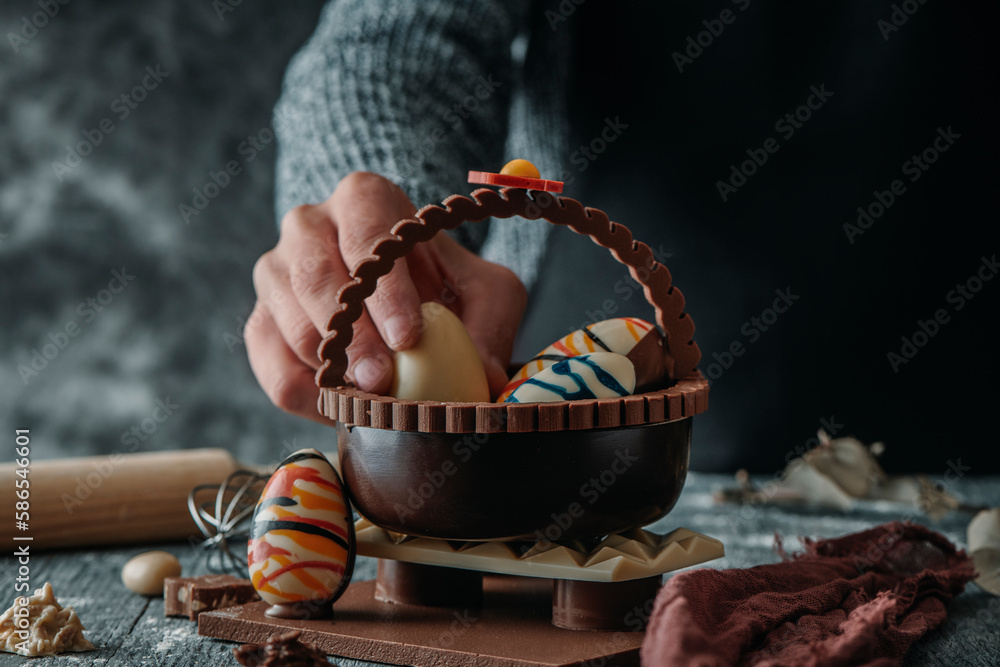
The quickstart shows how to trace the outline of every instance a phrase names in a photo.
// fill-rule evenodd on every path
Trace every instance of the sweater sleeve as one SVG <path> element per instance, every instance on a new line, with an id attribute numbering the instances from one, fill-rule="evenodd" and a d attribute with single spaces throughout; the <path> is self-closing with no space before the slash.
<path id="1" fill-rule="evenodd" d="M 504 155 L 515 76 L 511 45 L 524 27 L 529 2 L 521 0 L 487 0 L 473 3 L 450 0 L 382 0 L 333 0 L 325 7 L 315 34 L 291 62 L 274 116 L 278 147 L 276 208 L 279 217 L 296 205 L 326 200 L 342 177 L 355 170 L 374 171 L 400 184 L 417 207 L 438 202 L 451 193 L 468 191 L 467 169 L 500 167 Z M 488 225 L 468 225 L 456 235 L 468 247 L 478 251 L 484 240 Z"/>

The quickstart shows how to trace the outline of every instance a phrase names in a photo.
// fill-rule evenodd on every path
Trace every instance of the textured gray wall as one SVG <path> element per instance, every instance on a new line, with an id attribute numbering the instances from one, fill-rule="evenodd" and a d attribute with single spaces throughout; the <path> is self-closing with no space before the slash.
<path id="1" fill-rule="evenodd" d="M 273 202 L 274 143 L 266 144 L 269 129 L 260 138 L 260 151 L 242 143 L 268 127 L 287 61 L 312 32 L 321 3 L 301 1 L 257 6 L 246 2 L 221 15 L 207 2 L 110 3 L 73 0 L 48 19 L 35 2 L 3 3 L 0 15 L 4 38 L 0 55 L 0 433 L 31 428 L 35 458 L 103 452 L 215 446 L 227 447 L 246 459 L 275 460 L 283 443 L 331 445 L 329 430 L 287 416 L 272 407 L 254 380 L 238 333 L 254 302 L 250 271 L 257 256 L 276 242 Z M 233 159 L 240 169 L 199 214 L 184 219 L 180 210 Z M 25 27 L 24 19 L 44 24 L 37 32 Z M 127 273 L 124 289 L 113 272 Z M 171 415 L 156 406 L 169 401 Z M 69 150 L 87 154 L 78 161 Z"/>

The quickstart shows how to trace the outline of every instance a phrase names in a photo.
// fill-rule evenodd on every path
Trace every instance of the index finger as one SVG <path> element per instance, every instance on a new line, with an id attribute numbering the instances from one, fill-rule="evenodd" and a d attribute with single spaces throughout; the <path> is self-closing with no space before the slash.
<path id="1" fill-rule="evenodd" d="M 337 226 L 340 251 L 346 266 L 353 268 L 361 260 L 371 255 L 375 243 L 389 232 L 398 221 L 413 216 L 415 209 L 402 192 L 385 179 L 374 174 L 356 172 L 343 179 L 329 201 L 332 216 Z M 407 349 L 417 343 L 420 335 L 420 298 L 409 272 L 405 258 L 396 261 L 390 272 L 380 278 L 374 292 L 365 302 L 367 310 L 385 342 L 395 350 Z"/>
<path id="2" fill-rule="evenodd" d="M 328 333 L 327 327 L 331 316 L 337 308 L 337 292 L 351 279 L 341 254 L 334 223 L 321 205 L 299 207 L 290 212 L 282 222 L 282 234 L 278 249 L 287 264 L 286 270 L 279 272 L 289 283 L 296 302 L 296 309 L 305 315 L 318 332 L 317 341 Z M 363 313 L 361 317 L 354 325 L 354 336 L 348 351 L 350 363 L 348 374 L 359 388 L 380 394 L 387 389 L 391 378 L 391 367 L 384 363 L 388 351 L 367 313 Z M 303 361 L 315 366 L 317 361 L 314 347 L 311 356 Z"/>

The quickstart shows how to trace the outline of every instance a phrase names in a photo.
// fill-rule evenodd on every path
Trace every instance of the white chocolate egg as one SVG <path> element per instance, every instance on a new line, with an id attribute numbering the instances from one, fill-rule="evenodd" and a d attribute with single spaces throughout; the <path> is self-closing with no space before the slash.
<path id="1" fill-rule="evenodd" d="M 350 581 L 356 548 L 353 520 L 350 503 L 337 472 L 325 457 L 315 449 L 302 449 L 286 458 L 269 479 L 256 506 L 248 552 L 248 564 L 251 581 L 262 599 L 272 604 L 307 602 L 325 603 L 336 600 Z"/>
<path id="2" fill-rule="evenodd" d="M 420 305 L 424 326 L 419 342 L 411 349 L 396 352 L 394 356 L 394 375 L 390 395 L 399 399 L 450 402 L 484 402 L 490 400 L 489 387 L 485 370 L 478 352 L 464 325 L 456 315 L 439 303 L 429 302 Z"/>
<path id="3" fill-rule="evenodd" d="M 504 402 L 522 382 L 562 360 L 581 355 L 598 352 L 610 352 L 626 356 L 633 362 L 637 385 L 646 388 L 656 385 L 664 375 L 662 336 L 657 328 L 645 320 L 629 317 L 623 317 L 600 321 L 573 332 L 545 348 L 514 374 L 498 398 L 497 402 Z"/>
<path id="4" fill-rule="evenodd" d="M 613 398 L 632 394 L 635 386 L 635 372 L 632 362 L 622 355 L 608 352 L 598 352 L 563 359 L 525 380 L 503 402 L 520 403 L 546 402 L 602 398 Z"/>

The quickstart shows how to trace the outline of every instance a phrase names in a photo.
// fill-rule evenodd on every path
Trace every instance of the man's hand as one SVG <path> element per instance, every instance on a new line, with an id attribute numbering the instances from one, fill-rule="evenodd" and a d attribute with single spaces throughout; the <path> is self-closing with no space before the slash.
<path id="1" fill-rule="evenodd" d="M 297 206 L 283 218 L 279 243 L 256 262 L 253 277 L 258 300 L 244 332 L 251 368 L 271 401 L 288 412 L 329 424 L 316 410 L 318 391 L 313 377 L 321 362 L 316 353 L 336 304 L 336 294 L 357 262 L 370 254 L 374 242 L 400 220 L 412 217 L 416 209 L 398 186 L 373 173 L 355 172 L 342 179 L 332 196 L 322 204 Z M 348 379 L 365 391 L 384 395 L 389 389 L 393 374 L 390 350 L 406 350 L 418 342 L 422 328 L 419 307 L 425 301 L 439 301 L 461 317 L 484 362 L 492 394 L 497 396 L 507 381 L 506 368 L 527 298 L 525 288 L 510 270 L 477 257 L 442 232 L 431 240 L 417 245 L 407 257 L 397 260 L 391 272 L 379 280 L 376 291 L 366 301 L 366 311 L 356 323 L 354 337 L 348 349 Z"/>

